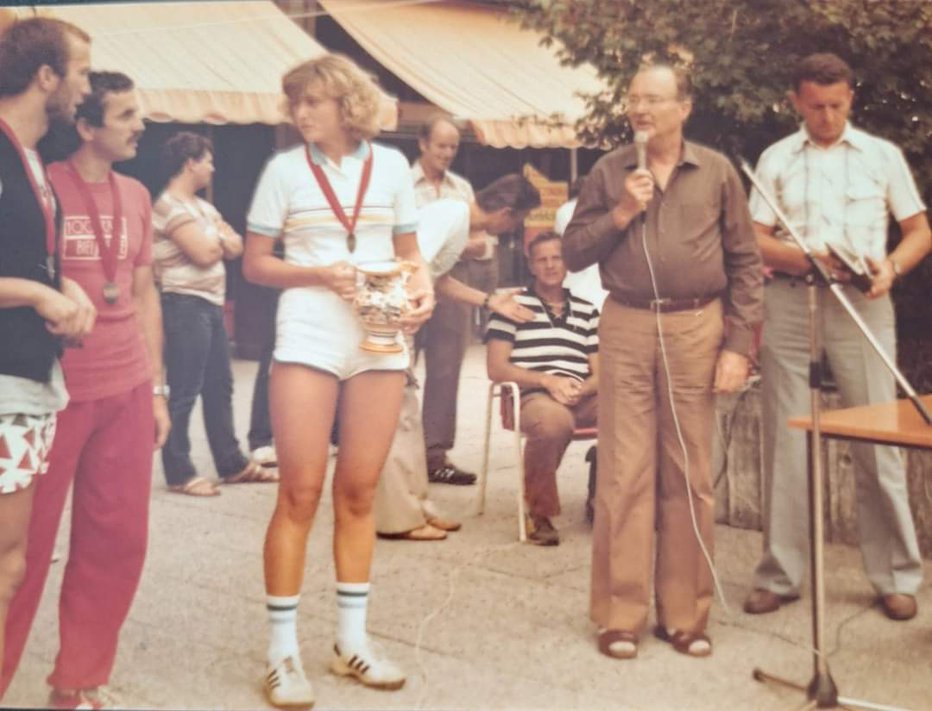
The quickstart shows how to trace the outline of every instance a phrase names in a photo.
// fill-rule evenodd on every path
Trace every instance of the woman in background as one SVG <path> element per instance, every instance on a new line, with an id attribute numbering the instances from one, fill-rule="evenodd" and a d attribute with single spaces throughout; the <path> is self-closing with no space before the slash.
<path id="1" fill-rule="evenodd" d="M 204 136 L 184 131 L 170 138 L 162 148 L 162 164 L 169 181 L 153 208 L 155 274 L 160 287 L 165 338 L 165 357 L 172 428 L 162 451 L 164 473 L 170 491 L 193 496 L 212 496 L 221 493 L 213 483 L 197 473 L 190 456 L 189 426 L 191 413 L 198 396 L 202 396 L 205 428 L 216 471 L 224 483 L 277 482 L 277 472 L 265 469 L 244 455 L 235 436 L 233 420 L 231 359 L 223 312 L 226 284 L 225 260 L 236 258 L 243 252 L 242 238 L 224 221 L 215 207 L 195 194 L 209 185 L 214 171 L 212 143 Z"/>

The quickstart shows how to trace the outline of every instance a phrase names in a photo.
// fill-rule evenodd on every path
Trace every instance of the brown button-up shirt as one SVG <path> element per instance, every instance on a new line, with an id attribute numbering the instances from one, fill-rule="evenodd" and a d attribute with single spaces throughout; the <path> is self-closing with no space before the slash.
<path id="1" fill-rule="evenodd" d="M 725 307 L 726 333 L 724 348 L 747 355 L 752 341 L 752 327 L 762 320 L 762 262 L 753 229 L 745 192 L 735 169 L 722 154 L 697 144 L 685 142 L 680 160 L 663 191 L 657 186 L 644 218 L 636 218 L 622 231 L 613 224 L 611 211 L 622 198 L 626 176 L 638 167 L 635 146 L 626 145 L 602 157 L 595 165 L 580 194 L 574 215 L 565 232 L 563 256 L 568 268 L 576 272 L 598 261 L 604 288 L 619 300 L 648 301 L 655 298 L 642 237 L 644 230 L 660 298 L 683 299 L 721 295 Z"/>

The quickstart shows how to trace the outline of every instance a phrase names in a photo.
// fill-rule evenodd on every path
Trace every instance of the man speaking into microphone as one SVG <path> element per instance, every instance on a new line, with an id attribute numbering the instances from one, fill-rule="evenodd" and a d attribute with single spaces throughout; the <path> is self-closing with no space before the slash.
<path id="1" fill-rule="evenodd" d="M 603 308 L 600 333 L 598 478 L 594 522 L 590 617 L 598 627 L 598 648 L 603 654 L 620 659 L 635 658 L 649 611 L 652 571 L 656 571 L 657 634 L 677 651 L 694 657 L 711 654 L 711 642 L 705 632 L 714 590 L 710 565 L 713 546 L 714 510 L 711 459 L 715 392 L 734 392 L 746 382 L 753 326 L 762 319 L 762 266 L 744 191 L 736 171 L 724 155 L 683 139 L 683 128 L 692 108 L 690 76 L 681 68 L 656 64 L 642 67 L 632 79 L 627 96 L 628 120 L 640 141 L 618 148 L 597 161 L 580 194 L 578 204 L 564 237 L 564 261 L 573 272 L 599 262 L 603 287 L 611 293 Z M 655 526 L 657 534 L 656 561 L 653 554 Z"/>

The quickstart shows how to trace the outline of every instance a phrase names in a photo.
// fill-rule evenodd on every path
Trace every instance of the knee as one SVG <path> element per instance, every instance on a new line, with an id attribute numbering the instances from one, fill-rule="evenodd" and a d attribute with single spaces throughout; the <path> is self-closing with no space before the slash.
<path id="1" fill-rule="evenodd" d="M 531 439 L 538 442 L 555 443 L 568 443 L 572 436 L 574 425 L 573 417 L 569 412 L 563 413 L 552 412 L 545 415 L 530 417 L 523 428 Z"/>
<path id="2" fill-rule="evenodd" d="M 25 579 L 26 567 L 25 550 L 23 546 L 17 546 L 0 553 L 0 605 L 8 606 L 14 595 Z"/>
<path id="3" fill-rule="evenodd" d="M 368 516 L 372 511 L 376 488 L 367 484 L 356 482 L 345 482 L 335 487 L 334 492 L 335 515 L 338 519 L 343 517 L 358 518 Z"/>
<path id="4" fill-rule="evenodd" d="M 312 520 L 319 504 L 322 493 L 322 483 L 320 484 L 303 484 L 295 486 L 281 487 L 278 500 L 278 509 L 291 520 L 298 523 L 306 523 Z"/>

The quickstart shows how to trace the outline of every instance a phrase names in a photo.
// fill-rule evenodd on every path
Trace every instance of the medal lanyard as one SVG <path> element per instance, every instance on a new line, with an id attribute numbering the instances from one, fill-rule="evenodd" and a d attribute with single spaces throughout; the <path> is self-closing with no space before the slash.
<path id="1" fill-rule="evenodd" d="M 116 284 L 117 259 L 122 229 L 122 206 L 120 193 L 116 181 L 115 172 L 111 169 L 108 174 L 108 181 L 112 199 L 112 220 L 109 246 L 105 239 L 101 217 L 88 185 L 70 160 L 66 164 L 69 172 L 77 188 L 89 216 L 100 255 L 105 276 L 108 284 Z"/>
<path id="2" fill-rule="evenodd" d="M 351 220 L 347 218 L 346 214 L 338 200 L 327 177 L 322 168 L 313 161 L 307 145 L 305 151 L 308 164 L 334 215 L 347 231 L 347 247 L 350 253 L 355 252 L 356 242 L 355 230 L 364 198 L 370 181 L 373 159 L 373 151 L 369 145 L 369 152 L 364 164 Z"/>
<path id="3" fill-rule="evenodd" d="M 45 230 L 45 242 L 47 258 L 47 268 L 50 278 L 54 279 L 56 247 L 56 236 L 55 221 L 52 208 L 53 197 L 51 191 L 51 183 L 43 164 L 42 168 L 48 193 L 48 198 L 43 196 L 30 165 L 23 146 L 15 134 L 6 122 L 0 119 L 0 129 L 14 145 L 17 151 L 33 192 L 38 202 L 43 215 Z"/>

